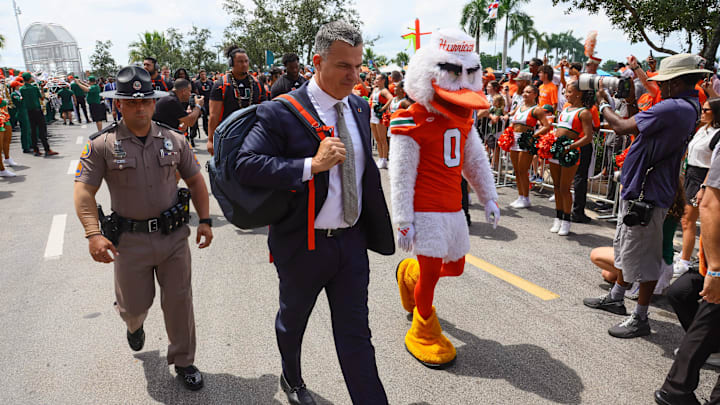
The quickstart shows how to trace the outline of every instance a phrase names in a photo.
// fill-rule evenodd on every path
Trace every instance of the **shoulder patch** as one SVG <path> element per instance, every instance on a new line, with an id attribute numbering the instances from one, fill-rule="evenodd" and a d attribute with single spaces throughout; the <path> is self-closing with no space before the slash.
<path id="1" fill-rule="evenodd" d="M 184 135 L 183 132 L 164 123 L 156 121 L 152 121 L 156 124 L 161 127 L 165 129 L 171 130 L 179 134 Z"/>
<path id="2" fill-rule="evenodd" d="M 92 140 L 96 139 L 96 138 L 105 133 L 112 131 L 116 129 L 118 125 L 118 122 L 113 122 L 113 123 L 100 131 L 90 135 L 89 139 Z"/>
<path id="3" fill-rule="evenodd" d="M 90 157 L 92 152 L 92 142 L 90 141 L 88 141 L 85 145 L 81 153 L 80 159 L 86 159 Z"/>

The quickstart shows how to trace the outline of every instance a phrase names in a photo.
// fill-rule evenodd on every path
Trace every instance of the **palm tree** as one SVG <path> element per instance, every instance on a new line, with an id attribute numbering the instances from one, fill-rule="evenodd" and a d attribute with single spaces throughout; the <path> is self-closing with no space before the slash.
<path id="1" fill-rule="evenodd" d="M 370 61 L 374 61 L 377 57 L 377 55 L 372 48 L 368 47 L 366 47 L 364 51 L 363 58 L 363 64 L 368 65 Z"/>
<path id="2" fill-rule="evenodd" d="M 535 50 L 535 58 L 539 58 L 539 50 L 542 49 L 547 49 L 548 34 L 543 32 L 539 32 L 535 30 L 533 33 L 532 32 L 536 47 Z"/>
<path id="3" fill-rule="evenodd" d="M 534 26 L 534 22 L 532 18 L 524 14 L 522 14 L 517 16 L 517 18 L 511 19 L 511 23 L 510 28 L 513 33 L 513 36 L 510 40 L 509 45 L 514 46 L 519 39 L 521 42 L 521 54 L 520 63 L 523 63 L 525 59 L 525 45 L 528 44 L 528 48 L 531 47 L 534 40 L 533 36 Z"/>
<path id="4" fill-rule="evenodd" d="M 160 65 L 169 62 L 168 53 L 170 46 L 165 36 L 162 32 L 154 31 L 152 32 L 145 32 L 139 35 L 139 40 L 129 44 L 129 63 L 140 62 L 146 57 L 154 57 Z"/>
<path id="5" fill-rule="evenodd" d="M 491 32 L 486 32 L 484 22 L 488 15 L 487 10 L 488 4 L 488 0 L 472 0 L 463 7 L 460 24 L 464 31 L 475 38 L 475 50 L 479 55 L 479 41 L 481 33 L 488 35 L 492 33 L 494 34 L 494 26 Z"/>
<path id="6" fill-rule="evenodd" d="M 398 52 L 398 53 L 394 59 L 394 62 L 400 66 L 404 66 L 408 64 L 409 60 L 409 56 L 406 52 L 400 51 L 402 52 Z"/>
<path id="7" fill-rule="evenodd" d="M 508 31 L 511 19 L 514 20 L 513 25 L 520 25 L 518 21 L 524 18 L 531 18 L 524 13 L 519 11 L 518 12 L 518 7 L 522 4 L 529 2 L 529 0 L 501 0 L 498 9 L 498 19 L 505 17 L 505 24 L 503 44 L 502 63 L 501 69 L 504 73 L 507 66 L 507 64 Z"/>

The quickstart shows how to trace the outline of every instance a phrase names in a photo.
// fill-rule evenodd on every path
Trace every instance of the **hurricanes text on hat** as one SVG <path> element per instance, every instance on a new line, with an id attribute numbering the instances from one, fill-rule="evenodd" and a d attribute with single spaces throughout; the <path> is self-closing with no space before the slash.
<path id="1" fill-rule="evenodd" d="M 150 75 L 145 69 L 134 66 L 128 66 L 120 70 L 116 77 L 116 90 L 102 92 L 101 96 L 106 98 L 123 99 L 154 99 L 163 97 L 168 95 L 169 93 L 162 91 L 156 91 L 154 89 Z"/>
<path id="2" fill-rule="evenodd" d="M 699 73 L 712 74 L 712 72 L 703 68 L 705 64 L 705 59 L 698 55 L 683 53 L 685 54 L 678 54 L 667 57 L 661 60 L 659 68 L 656 75 L 647 79 L 651 81 L 666 81 L 683 75 Z"/>

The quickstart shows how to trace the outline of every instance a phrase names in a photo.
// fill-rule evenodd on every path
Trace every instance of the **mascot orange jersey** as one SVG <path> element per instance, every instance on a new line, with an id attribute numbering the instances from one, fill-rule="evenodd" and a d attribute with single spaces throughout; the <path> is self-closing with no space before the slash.
<path id="1" fill-rule="evenodd" d="M 473 122 L 472 117 L 465 119 L 457 118 L 453 119 L 428 112 L 421 104 L 415 103 L 406 110 L 398 110 L 392 117 L 390 124 L 390 130 L 393 135 L 403 135 L 411 137 L 420 147 L 420 156 L 417 172 L 417 179 L 415 187 L 414 210 L 418 212 L 455 212 L 462 209 L 462 200 L 461 183 L 462 177 L 463 155 L 465 144 Z"/>

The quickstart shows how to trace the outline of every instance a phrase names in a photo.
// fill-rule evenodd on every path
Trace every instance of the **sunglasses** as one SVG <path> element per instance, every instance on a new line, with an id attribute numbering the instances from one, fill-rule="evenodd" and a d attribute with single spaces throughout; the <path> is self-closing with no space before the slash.
<path id="1" fill-rule="evenodd" d="M 702 112 L 710 112 L 713 111 L 709 108 L 702 108 Z"/>

